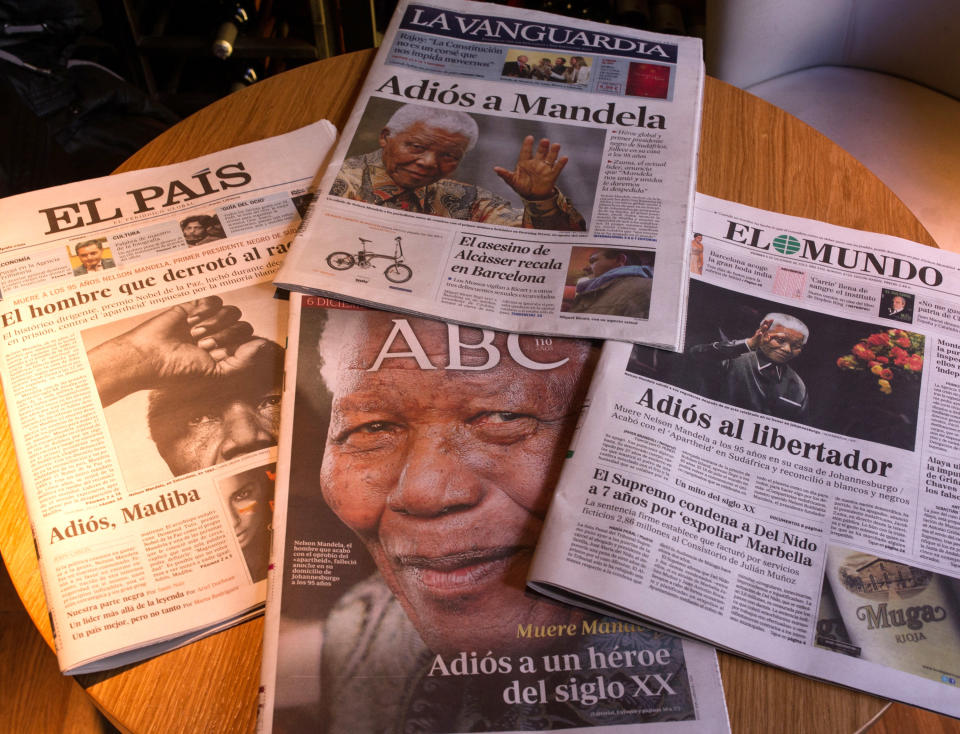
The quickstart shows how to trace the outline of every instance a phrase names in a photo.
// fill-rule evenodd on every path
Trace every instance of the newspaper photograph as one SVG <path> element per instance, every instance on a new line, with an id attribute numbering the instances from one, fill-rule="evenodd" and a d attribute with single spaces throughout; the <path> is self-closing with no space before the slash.
<path id="1" fill-rule="evenodd" d="M 454 0 L 438 4 L 400 1 L 344 132 L 319 185 L 317 203 L 276 280 L 281 287 L 478 326 L 527 333 L 611 338 L 677 349 L 681 347 L 704 75 L 700 39 L 662 35 L 500 5 Z"/>
<path id="2" fill-rule="evenodd" d="M 288 306 L 271 284 L 312 196 L 312 182 L 336 134 L 325 120 L 284 135 L 169 166 L 141 170 L 23 194 L 0 201 L 4 230 L 0 253 L 0 374 L 61 671 L 72 674 L 107 669 L 152 656 L 262 612 L 266 591 Z"/>
<path id="3" fill-rule="evenodd" d="M 661 624 L 725 648 L 784 668 L 954 716 L 960 716 L 960 544 L 955 531 L 960 513 L 960 436 L 956 420 L 960 390 L 960 257 L 895 238 L 772 213 L 698 194 L 685 351 L 680 353 L 607 342 L 531 568 L 530 585 L 553 596 Z"/>
<path id="4" fill-rule="evenodd" d="M 665 632 L 583 611 L 524 590 L 528 565 L 599 348 L 596 342 L 495 332 L 360 307 L 324 297 L 293 294 L 277 483 L 274 543 L 266 615 L 259 732 L 505 732 L 533 730 L 675 732 L 729 732 L 715 650 Z"/>

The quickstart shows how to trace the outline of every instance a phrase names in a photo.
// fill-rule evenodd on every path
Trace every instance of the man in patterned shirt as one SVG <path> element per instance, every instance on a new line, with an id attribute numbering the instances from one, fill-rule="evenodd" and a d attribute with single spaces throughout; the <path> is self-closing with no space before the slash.
<path id="1" fill-rule="evenodd" d="M 529 228 L 570 231 L 585 231 L 585 219 L 555 185 L 568 159 L 559 155 L 560 145 L 543 138 L 535 147 L 533 135 L 525 137 L 514 171 L 494 165 L 494 170 L 523 200 L 523 208 L 515 208 L 508 200 L 474 185 L 446 178 L 455 171 L 463 157 L 476 143 L 479 133 L 476 123 L 470 115 L 459 111 L 402 105 L 391 117 L 379 135 L 380 150 L 346 159 L 330 190 L 332 195 L 393 208 L 471 221 Z"/>

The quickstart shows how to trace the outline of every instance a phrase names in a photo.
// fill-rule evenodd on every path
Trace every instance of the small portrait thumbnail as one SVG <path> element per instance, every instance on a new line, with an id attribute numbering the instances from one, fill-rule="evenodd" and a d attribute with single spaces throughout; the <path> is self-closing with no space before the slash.
<path id="1" fill-rule="evenodd" d="M 272 526 L 276 464 L 272 463 L 250 469 L 222 480 L 219 484 L 220 493 L 228 510 L 235 534 L 243 552 L 245 561 L 254 583 L 266 578 L 268 568 Z"/>
<path id="2" fill-rule="evenodd" d="M 884 288 L 882 291 L 880 308 L 878 315 L 884 318 L 912 324 L 913 318 L 914 295 L 900 291 Z"/>
<path id="3" fill-rule="evenodd" d="M 67 246 L 74 276 L 80 276 L 110 268 L 114 268 L 116 264 L 111 255 L 110 249 L 104 247 L 107 238 L 101 238 L 81 240 Z"/>
<path id="4" fill-rule="evenodd" d="M 225 232 L 217 214 L 193 214 L 179 221 L 184 240 L 190 248 L 225 238 Z"/>
<path id="5" fill-rule="evenodd" d="M 533 73 L 533 67 L 530 62 L 529 55 L 523 51 L 511 50 L 507 52 L 506 60 L 501 71 L 501 76 L 509 78 L 531 78 Z"/>

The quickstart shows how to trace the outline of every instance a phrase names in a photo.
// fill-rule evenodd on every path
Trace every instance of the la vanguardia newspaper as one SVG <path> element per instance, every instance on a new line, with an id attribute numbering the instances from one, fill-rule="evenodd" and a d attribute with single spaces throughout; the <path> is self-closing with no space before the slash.
<path id="1" fill-rule="evenodd" d="M 960 717 L 960 448 L 960 257 L 894 238 L 763 211 L 704 196 L 697 197 L 686 349 L 682 354 L 607 342 L 531 568 L 530 586 L 559 598 L 658 623 L 776 666 Z"/>
<path id="2" fill-rule="evenodd" d="M 398 6 L 318 191 L 318 202 L 276 280 L 282 287 L 479 326 L 529 333 L 612 338 L 680 349 L 687 290 L 686 273 L 704 77 L 700 39 L 663 35 L 514 8 L 460 0 L 434 4 L 404 1 Z"/>
<path id="3" fill-rule="evenodd" d="M 265 595 L 287 308 L 271 284 L 311 197 L 311 185 L 336 132 L 325 120 L 284 135 L 169 166 L 136 171 L 23 194 L 0 201 L 3 237 L 0 247 L 0 373 L 60 666 L 70 674 L 111 668 L 163 652 L 262 611 Z"/>
<path id="4" fill-rule="evenodd" d="M 524 592 L 525 574 L 599 348 L 597 342 L 495 332 L 362 307 L 325 297 L 292 294 L 276 498 L 274 543 L 266 613 L 259 732 L 478 731 L 500 732 L 542 730 L 663 733 L 729 731 L 715 652 L 710 647 L 658 630 L 589 612 Z"/>

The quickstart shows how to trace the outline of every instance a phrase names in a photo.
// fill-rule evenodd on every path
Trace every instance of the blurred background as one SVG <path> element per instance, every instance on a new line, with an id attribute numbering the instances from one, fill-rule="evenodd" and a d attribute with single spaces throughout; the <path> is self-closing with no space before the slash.
<path id="1" fill-rule="evenodd" d="M 109 173 L 139 148 L 175 122 L 223 96 L 285 70 L 326 57 L 377 46 L 397 2 L 393 0 L 0 0 L 0 197 Z M 502 4 L 537 9 L 574 17 L 675 34 L 703 35 L 705 0 L 511 0 Z"/>

